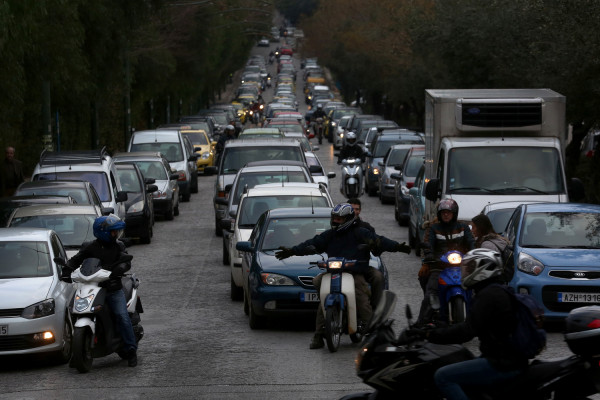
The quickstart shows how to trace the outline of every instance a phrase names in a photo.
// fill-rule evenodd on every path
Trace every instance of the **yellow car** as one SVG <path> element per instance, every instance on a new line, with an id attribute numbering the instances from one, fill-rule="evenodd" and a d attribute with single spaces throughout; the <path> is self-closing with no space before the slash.
<path id="1" fill-rule="evenodd" d="M 198 174 L 205 172 L 205 167 L 212 166 L 214 165 L 215 151 L 216 142 L 211 142 L 205 130 L 181 130 L 182 135 L 187 136 L 194 147 L 195 153 L 199 155 L 197 162 Z"/>
<path id="2" fill-rule="evenodd" d="M 241 123 L 244 124 L 246 119 L 246 112 L 243 104 L 237 101 L 233 101 L 231 104 L 235 107 L 237 115 Z"/>

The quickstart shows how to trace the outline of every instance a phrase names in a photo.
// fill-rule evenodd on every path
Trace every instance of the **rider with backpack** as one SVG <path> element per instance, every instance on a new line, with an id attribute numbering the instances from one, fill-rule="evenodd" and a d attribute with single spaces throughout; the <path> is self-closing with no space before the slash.
<path id="1" fill-rule="evenodd" d="M 475 359 L 448 365 L 437 370 L 434 376 L 435 382 L 444 397 L 449 400 L 468 399 L 464 391 L 464 386 L 487 385 L 498 384 L 516 377 L 527 367 L 529 358 L 534 356 L 523 351 L 513 338 L 525 328 L 520 318 L 521 306 L 514 293 L 508 288 L 502 285 L 502 264 L 499 252 L 484 249 L 476 249 L 467 253 L 463 259 L 462 283 L 464 287 L 473 289 L 475 294 L 465 322 L 446 327 L 426 331 L 414 328 L 410 333 L 424 337 L 434 343 L 462 343 L 472 340 L 475 336 L 479 338 L 481 357 Z M 538 347 L 534 352 L 540 352 L 545 342 L 545 332 L 540 330 L 527 337 L 530 347 Z"/>

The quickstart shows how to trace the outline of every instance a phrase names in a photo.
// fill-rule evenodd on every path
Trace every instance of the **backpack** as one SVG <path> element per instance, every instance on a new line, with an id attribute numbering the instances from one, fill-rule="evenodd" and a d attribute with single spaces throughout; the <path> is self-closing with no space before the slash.
<path id="1" fill-rule="evenodd" d="M 495 241 L 489 240 L 498 250 L 500 254 L 502 262 L 502 270 L 503 268 L 502 278 L 504 282 L 509 282 L 512 280 L 514 273 L 514 267 L 513 250 L 511 246 L 507 242 L 503 242 L 505 246 L 499 246 Z"/>
<path id="2" fill-rule="evenodd" d="M 546 347 L 546 331 L 542 329 L 544 313 L 543 309 L 531 295 L 520 293 L 515 293 L 513 289 L 504 285 L 498 285 L 510 296 L 515 307 L 515 312 L 517 323 L 515 329 L 510 337 L 510 341 L 516 351 L 525 358 L 530 359 L 534 358 Z"/>

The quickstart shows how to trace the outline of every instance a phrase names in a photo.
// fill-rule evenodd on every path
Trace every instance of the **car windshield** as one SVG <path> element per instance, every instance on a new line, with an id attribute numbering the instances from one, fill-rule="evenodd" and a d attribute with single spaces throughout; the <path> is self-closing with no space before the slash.
<path id="1" fill-rule="evenodd" d="M 183 151 L 180 142 L 151 142 L 149 143 L 136 143 L 131 145 L 131 152 L 147 151 L 154 152 L 161 152 L 167 159 L 170 163 L 175 162 L 179 162 L 184 161 L 183 156 Z"/>
<path id="2" fill-rule="evenodd" d="M 487 194 L 491 191 L 503 194 L 549 194 L 564 193 L 563 186 L 564 181 L 559 153 L 554 149 L 550 149 L 546 147 L 480 147 L 454 148 L 449 152 L 447 181 L 446 186 L 451 193 L 470 194 Z"/>
<path id="3" fill-rule="evenodd" d="M 329 229 L 330 229 L 330 217 L 313 218 L 298 217 L 294 218 L 270 219 L 260 250 L 275 250 L 282 246 L 287 247 L 291 247 L 303 242 Z"/>
<path id="4" fill-rule="evenodd" d="M 568 212 L 550 212 L 546 213 L 527 213 L 524 219 L 520 244 L 523 247 L 573 248 L 589 248 L 600 249 L 600 213 Z"/>
<path id="5" fill-rule="evenodd" d="M 207 145 L 208 143 L 207 139 L 205 134 L 200 132 L 182 132 L 182 135 L 187 136 L 190 141 L 193 145 Z"/>
<path id="6" fill-rule="evenodd" d="M 54 230 L 58 235 L 65 247 L 80 247 L 83 242 L 94 240 L 93 229 L 93 224 L 97 216 L 92 214 L 88 215 L 80 214 L 61 214 L 60 216 L 53 214 L 41 215 L 17 217 L 12 219 L 9 227 L 32 227 L 50 229 Z"/>
<path id="7" fill-rule="evenodd" d="M 91 204 L 91 200 L 85 188 L 74 188 L 48 187 L 46 188 L 22 188 L 16 191 L 15 195 L 21 196 L 22 195 L 33 195 L 40 196 L 44 195 L 61 196 L 70 196 L 74 199 L 76 203 L 81 204 Z"/>
<path id="8" fill-rule="evenodd" d="M 168 180 L 167 174 L 165 168 L 162 163 L 163 162 L 157 161 L 135 161 L 135 163 L 138 167 L 142 173 L 145 178 L 152 178 L 156 180 Z"/>
<path id="9" fill-rule="evenodd" d="M 288 171 L 285 166 L 281 166 L 281 171 L 275 172 L 262 172 L 242 173 L 238 178 L 236 185 L 235 194 L 231 204 L 238 204 L 245 187 L 252 188 L 257 185 L 262 184 L 288 182 L 308 182 L 306 174 L 304 172 L 296 170 L 292 171 Z"/>
<path id="10" fill-rule="evenodd" d="M 415 177 L 424 161 L 424 154 L 417 153 L 413 153 L 411 157 L 409 158 L 406 166 L 405 167 L 405 171 L 403 171 L 403 175 L 410 177 Z"/>
<path id="11" fill-rule="evenodd" d="M 253 227 L 264 212 L 275 208 L 314 207 L 330 207 L 327 198 L 323 196 L 274 195 L 272 196 L 266 196 L 248 197 L 242 202 L 239 219 L 238 226 L 242 228 L 248 228 Z"/>
<path id="12" fill-rule="evenodd" d="M 44 173 L 37 175 L 37 180 L 65 180 L 88 181 L 93 185 L 102 202 L 109 202 L 112 198 L 112 193 L 109 184 L 107 175 L 103 172 L 77 171 L 71 171 L 69 172 Z"/>
<path id="13" fill-rule="evenodd" d="M 45 277 L 52 275 L 50 260 L 50 254 L 48 246 L 46 242 L 23 241 L 4 241 L 0 243 L 0 259 L 3 261 L 0 264 L 0 279 Z"/>
<path id="14" fill-rule="evenodd" d="M 246 164 L 253 161 L 278 160 L 304 161 L 301 147 L 285 146 L 275 146 L 272 145 L 268 146 L 253 147 L 247 146 L 226 148 L 224 152 L 222 163 L 222 173 L 227 174 L 234 174 Z"/>
<path id="15" fill-rule="evenodd" d="M 135 170 L 131 169 L 117 169 L 117 173 L 119 177 L 121 184 L 122 190 L 131 193 L 142 193 L 142 188 L 140 180 L 139 180 Z"/>

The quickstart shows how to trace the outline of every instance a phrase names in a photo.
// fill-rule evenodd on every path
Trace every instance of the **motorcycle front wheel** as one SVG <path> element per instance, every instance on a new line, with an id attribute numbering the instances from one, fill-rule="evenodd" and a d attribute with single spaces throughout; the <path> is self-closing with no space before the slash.
<path id="1" fill-rule="evenodd" d="M 325 323 L 325 335 L 327 346 L 330 352 L 335 352 L 338 350 L 340 341 L 342 326 L 342 311 L 340 308 L 339 304 L 335 304 L 326 310 Z"/>
<path id="2" fill-rule="evenodd" d="M 450 311 L 451 323 L 454 324 L 464 322 L 466 318 L 466 305 L 465 300 L 461 297 L 457 296 L 450 299 Z"/>
<path id="3" fill-rule="evenodd" d="M 71 365 L 76 368 L 79 372 L 84 373 L 89 372 L 91 369 L 93 360 L 91 351 L 92 337 L 92 333 L 90 329 L 85 327 L 76 327 L 73 336 L 73 348 L 72 352 Z"/>

